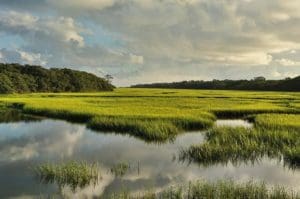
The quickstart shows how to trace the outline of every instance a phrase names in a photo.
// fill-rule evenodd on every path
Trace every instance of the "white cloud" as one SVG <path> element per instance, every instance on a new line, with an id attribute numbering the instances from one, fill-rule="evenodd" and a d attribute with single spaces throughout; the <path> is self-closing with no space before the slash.
<path id="1" fill-rule="evenodd" d="M 277 71 L 273 71 L 272 74 L 273 77 L 277 78 L 281 78 L 282 76 L 282 74 Z"/>
<path id="2" fill-rule="evenodd" d="M 46 42 L 50 42 L 54 41 L 59 42 L 74 43 L 80 47 L 84 46 L 84 38 L 79 34 L 86 31 L 87 31 L 76 24 L 72 17 L 64 17 L 42 18 L 36 17 L 28 13 L 23 13 L 19 12 L 19 13 L 12 11 L 0 12 L 0 32 L 11 34 L 16 34 L 24 38 L 28 37 L 32 39 L 33 41 L 39 37 L 39 36 L 49 40 Z"/>
<path id="3" fill-rule="evenodd" d="M 271 73 L 271 77 L 273 77 L 277 79 L 279 78 L 280 79 L 289 77 L 292 78 L 298 76 L 299 74 L 291 72 L 287 71 L 289 72 L 282 72 L 275 70 Z"/>
<path id="4" fill-rule="evenodd" d="M 47 64 L 47 61 L 46 61 L 41 58 L 41 54 L 39 53 L 31 53 L 23 51 L 18 50 L 17 52 L 20 54 L 22 60 L 24 61 L 21 61 L 28 64 L 32 64 L 45 65 Z"/>
<path id="5" fill-rule="evenodd" d="M 19 49 L 12 50 L 4 49 L 0 49 L 0 62 L 8 63 L 11 62 L 25 64 L 44 65 L 48 64 L 47 63 L 46 58 L 43 58 L 40 53 L 34 53 L 23 51 Z"/>
<path id="6" fill-rule="evenodd" d="M 286 21 L 290 19 L 291 18 L 289 14 L 287 13 L 273 12 L 275 13 L 271 13 L 271 18 L 272 16 L 275 20 L 282 21 Z"/>
<path id="7" fill-rule="evenodd" d="M 83 0 L 85 1 L 79 0 L 48 0 L 48 3 L 57 7 L 59 7 L 65 9 L 87 10 L 100 10 L 111 6 L 115 4 L 116 0 Z"/>
<path id="8" fill-rule="evenodd" d="M 0 12 L 0 22 L 2 26 L 7 27 L 15 27 L 31 29 L 34 28 L 35 25 L 38 19 L 38 18 L 28 13 L 21 13 L 14 11 L 4 11 Z"/>
<path id="9" fill-rule="evenodd" d="M 135 54 L 130 54 L 130 59 L 131 63 L 136 64 L 143 64 L 144 63 L 144 59 L 143 56 L 133 55 Z"/>
<path id="10" fill-rule="evenodd" d="M 84 45 L 84 39 L 80 34 L 80 32 L 84 32 L 85 30 L 77 26 L 76 25 L 73 19 L 69 17 L 61 17 L 58 19 L 44 21 L 44 24 L 42 21 L 40 25 L 42 30 L 44 27 L 48 34 L 53 34 L 50 36 L 60 38 L 65 42 L 75 42 L 79 47 L 83 47 Z"/>
<path id="11" fill-rule="evenodd" d="M 184 78 L 197 76 L 208 79 L 219 78 L 237 78 L 235 74 L 227 75 L 219 73 L 223 66 L 230 66 L 232 70 L 237 71 L 240 77 L 248 77 L 249 74 L 256 75 L 256 71 L 249 73 L 251 67 L 264 76 L 271 76 L 271 71 L 283 67 L 280 72 L 286 73 L 288 69 L 292 74 L 300 74 L 300 67 L 286 67 L 289 66 L 296 66 L 300 58 L 300 5 L 298 0 L 283 1 L 279 0 L 181 0 L 88 0 L 84 1 L 74 0 L 45 0 L 43 9 L 52 14 L 48 16 L 35 8 L 35 15 L 28 13 L 27 6 L 24 12 L 3 11 L 0 20 L 0 31 L 18 35 L 26 42 L 18 49 L 46 57 L 52 55 L 51 59 L 47 59 L 48 65 L 58 66 L 63 65 L 91 71 L 101 71 L 114 74 L 116 82 L 128 82 L 132 79 L 138 79 L 143 82 L 138 76 L 147 76 L 147 81 L 157 80 L 157 76 L 152 76 L 142 73 L 155 74 L 157 70 L 169 71 L 162 77 L 161 81 L 173 80 L 173 77 Z M 108 36 L 102 38 L 101 34 L 88 34 L 91 26 L 102 28 Z M 110 35 L 118 35 L 117 42 L 111 42 Z M 278 56 L 290 51 L 290 55 Z M 5 0 L 5 6 L 11 3 Z M 16 10 L 16 4 L 12 7 Z M 102 47 L 100 43 L 106 43 Z M 42 2 L 39 6 L 41 11 Z"/>
<path id="12" fill-rule="evenodd" d="M 283 66 L 297 66 L 295 65 L 300 66 L 300 62 L 296 62 L 292 60 L 283 58 L 281 59 L 276 59 L 275 61 L 278 63 Z"/>
<path id="13" fill-rule="evenodd" d="M 263 53 L 257 52 L 259 53 L 254 53 L 234 54 L 229 55 L 223 54 L 226 56 L 208 56 L 206 57 L 207 61 L 218 62 L 225 64 L 231 64 L 250 65 L 268 65 L 272 60 L 273 59 L 271 55 Z"/>

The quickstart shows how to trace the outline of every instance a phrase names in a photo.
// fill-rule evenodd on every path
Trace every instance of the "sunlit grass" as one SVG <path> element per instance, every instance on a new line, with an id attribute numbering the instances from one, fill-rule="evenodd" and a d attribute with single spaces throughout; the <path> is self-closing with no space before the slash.
<path id="1" fill-rule="evenodd" d="M 0 103 L 16 107 L 26 113 L 62 119 L 79 122 L 84 122 L 94 129 L 109 131 L 120 131 L 147 140 L 151 140 L 172 138 L 183 131 L 192 130 L 206 129 L 212 126 L 216 117 L 238 117 L 261 113 L 292 113 L 295 115 L 300 113 L 300 109 L 296 106 L 300 98 L 300 94 L 291 92 L 267 92 L 233 91 L 199 90 L 161 89 L 144 89 L 122 88 L 112 92 L 90 93 L 40 93 L 16 95 L 0 95 Z"/>
<path id="2" fill-rule="evenodd" d="M 181 157 L 207 166 L 213 164 L 221 164 L 258 161 L 266 156 L 280 160 L 284 160 L 285 165 L 295 168 L 299 168 L 300 156 L 299 118 L 300 114 L 300 93 L 284 92 L 215 91 L 207 90 L 152 89 L 134 89 L 121 88 L 112 92 L 90 93 L 42 93 L 15 95 L 0 95 L 0 110 L 5 110 L 7 106 L 17 109 L 25 113 L 86 123 L 88 127 L 97 130 L 129 134 L 147 141 L 166 141 L 187 130 L 209 129 L 206 133 L 206 139 L 204 143 L 191 146 L 182 151 Z M 263 184 L 236 184 L 232 182 L 220 183 L 201 183 L 192 184 L 188 189 L 190 194 L 188 198 L 221 198 L 227 196 L 235 199 L 245 195 L 245 198 L 294 198 L 283 187 L 268 191 Z M 41 165 L 37 170 L 42 180 L 46 182 L 53 182 L 63 186 L 68 185 L 74 188 L 84 186 L 95 179 L 96 171 L 92 169 L 95 175 L 90 175 L 90 165 L 72 163 L 63 165 Z M 255 128 L 216 127 L 210 130 L 217 117 L 243 117 L 251 115 Z M 177 187 L 172 190 L 166 190 L 159 194 L 149 192 L 141 198 L 186 198 L 186 189 L 182 187 Z M 126 170 L 126 165 L 117 165 L 111 170 L 115 173 L 123 175 Z M 132 198 L 131 193 L 126 193 L 120 198 Z"/>
<path id="3" fill-rule="evenodd" d="M 297 115 L 293 114 L 260 114 L 255 117 L 255 123 L 258 127 L 262 128 L 273 129 L 293 129 L 299 132 L 300 134 L 300 114 Z"/>
<path id="4" fill-rule="evenodd" d="M 130 134 L 148 141 L 162 141 L 170 139 L 180 132 L 180 131 L 175 125 L 168 121 L 154 120 L 129 119 L 125 118 L 117 118 L 99 117 L 95 117 L 89 122 L 88 127 L 96 130 L 105 131 L 122 132 Z"/>
<path id="5" fill-rule="evenodd" d="M 203 144 L 193 145 L 182 151 L 180 155 L 180 159 L 196 162 L 204 166 L 214 164 L 226 164 L 229 162 L 236 164 L 243 162 L 255 162 L 260 160 L 267 155 L 270 158 L 276 158 L 280 160 L 282 155 L 283 155 L 287 165 L 295 165 L 299 164 L 299 151 L 294 149 L 300 145 L 299 133 L 293 130 L 285 129 L 272 130 L 251 128 L 235 127 L 218 127 L 211 130 L 206 133 L 206 140 Z"/>

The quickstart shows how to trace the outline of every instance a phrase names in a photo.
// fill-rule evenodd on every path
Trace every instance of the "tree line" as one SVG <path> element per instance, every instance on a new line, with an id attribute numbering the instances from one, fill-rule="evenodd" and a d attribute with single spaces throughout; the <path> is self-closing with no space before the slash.
<path id="1" fill-rule="evenodd" d="M 300 91 L 300 76 L 293 78 L 288 78 L 280 80 L 267 80 L 263 77 L 257 77 L 251 80 L 220 80 L 204 81 L 200 80 L 196 81 L 194 80 L 190 81 L 186 81 L 167 83 L 140 84 L 131 86 L 131 87 L 136 88 L 163 88 L 186 89 L 206 89 L 229 90 L 248 90 L 271 91 Z"/>
<path id="2" fill-rule="evenodd" d="M 42 92 L 81 92 L 104 91 L 110 91 L 114 89 L 114 87 L 109 80 L 104 79 L 90 73 L 63 68 L 64 69 L 55 68 L 47 69 L 40 66 L 28 65 L 23 65 L 12 63 L 13 64 L 4 63 L 0 63 L 0 93 L 19 93 Z"/>

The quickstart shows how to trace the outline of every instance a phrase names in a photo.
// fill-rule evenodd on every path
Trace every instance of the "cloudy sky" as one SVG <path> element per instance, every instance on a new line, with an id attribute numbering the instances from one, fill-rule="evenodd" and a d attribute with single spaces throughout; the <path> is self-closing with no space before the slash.
<path id="1" fill-rule="evenodd" d="M 114 83 L 119 86 L 124 86 L 137 83 L 176 81 L 193 79 L 198 80 L 251 78 L 262 75 L 270 79 L 276 79 L 300 75 L 300 0 L 294 0 L 125 0 L 0 0 L 0 62 L 13 62 L 43 65 L 47 67 L 67 67 L 92 72 L 100 76 L 110 74 L 114 76 Z"/>

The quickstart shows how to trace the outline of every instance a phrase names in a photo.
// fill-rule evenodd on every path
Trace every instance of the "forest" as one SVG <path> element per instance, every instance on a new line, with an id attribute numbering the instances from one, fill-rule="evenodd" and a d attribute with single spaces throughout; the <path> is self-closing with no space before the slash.
<path id="1" fill-rule="evenodd" d="M 254 90 L 263 91 L 300 91 L 300 76 L 293 78 L 288 78 L 281 80 L 267 80 L 263 77 L 257 77 L 250 80 L 216 80 L 208 81 L 196 80 L 186 81 L 167 83 L 140 84 L 131 86 L 131 87 L 136 88 L 165 88 L 188 89 L 205 89 L 228 90 L 251 90 L 256 91 Z"/>
<path id="2" fill-rule="evenodd" d="M 114 89 L 114 87 L 109 80 L 102 78 L 90 73 L 79 71 L 63 68 L 64 69 L 55 68 L 47 69 L 40 66 L 28 65 L 13 64 L 8 64 L 0 63 L 0 93 L 4 94 L 15 93 L 47 92 L 83 92 L 106 91 L 110 91 Z"/>

